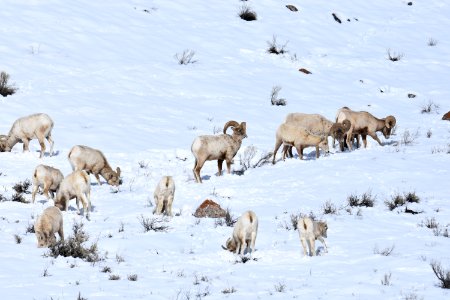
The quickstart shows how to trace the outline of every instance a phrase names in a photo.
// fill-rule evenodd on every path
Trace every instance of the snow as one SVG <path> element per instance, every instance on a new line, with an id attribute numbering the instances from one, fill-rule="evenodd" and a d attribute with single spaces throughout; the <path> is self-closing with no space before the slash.
<path id="1" fill-rule="evenodd" d="M 442 0 L 414 1 L 412 7 L 402 0 L 320 2 L 308 0 L 296 1 L 161 1 L 123 0 L 107 1 L 32 1 L 4 0 L 0 14 L 0 70 L 9 73 L 18 90 L 14 95 L 1 99 L 0 133 L 6 134 L 16 118 L 43 111 L 54 119 L 55 156 L 39 159 L 39 143 L 34 139 L 30 144 L 31 153 L 23 153 L 20 143 L 9 153 L 0 153 L 0 195 L 11 197 L 13 184 L 30 178 L 35 167 L 41 163 L 57 167 L 65 174 L 72 172 L 66 156 L 73 145 L 83 144 L 102 150 L 113 168 L 120 166 L 124 182 L 118 191 L 105 184 L 98 186 L 93 176 L 91 222 L 76 214 L 74 200 L 68 212 L 63 212 L 66 237 L 72 234 L 72 224 L 82 221 L 90 238 L 87 244 L 96 243 L 105 260 L 94 264 L 72 258 L 42 256 L 49 250 L 37 248 L 35 235 L 25 232 L 44 208 L 54 203 L 40 194 L 34 203 L 0 202 L 0 290 L 2 299 L 75 299 L 79 294 L 86 299 L 288 299 L 449 299 L 449 290 L 441 289 L 429 263 L 437 261 L 450 270 L 450 239 L 419 225 L 434 217 L 443 231 L 450 226 L 449 183 L 450 122 L 440 120 L 449 107 L 450 42 L 448 36 L 450 4 Z M 273 149 L 276 129 L 288 112 L 320 113 L 332 121 L 341 106 L 368 111 L 379 117 L 396 115 L 397 131 L 388 141 L 379 133 L 384 148 L 368 137 L 368 147 L 342 153 L 337 148 L 315 160 L 314 148 L 305 149 L 305 160 L 291 159 L 247 170 L 243 176 L 233 175 L 216 176 L 217 163 L 208 161 L 202 169 L 203 184 L 194 183 L 192 171 L 194 160 L 189 147 L 197 135 L 219 133 L 227 120 L 246 121 L 248 131 L 232 169 L 239 169 L 239 158 L 250 145 L 258 150 L 253 162 Z M 233 228 L 191 216 L 200 203 L 209 197 L 237 217 L 247 210 L 254 210 L 260 219 L 254 260 L 239 264 L 239 257 L 221 249 Z M 153 190 L 162 175 L 173 175 L 176 186 L 174 209 L 179 215 L 165 221 L 169 232 L 144 232 L 139 217 L 152 218 Z M 320 257 L 304 257 L 297 232 L 292 229 L 290 214 L 311 213 L 328 222 L 327 254 L 319 241 Z M 415 192 L 422 201 L 407 208 L 423 212 L 415 215 L 405 214 L 403 207 L 390 211 L 383 202 L 406 192 Z M 369 191 L 375 198 L 374 208 L 346 209 L 348 195 L 361 195 Z M 258 15 L 258 20 L 246 23 L 236 15 L 243 4 L 249 5 Z M 287 99 L 287 106 L 270 106 L 270 92 L 274 86 L 282 87 L 278 97 Z M 265 52 L 273 37 L 290 52 L 282 56 Z M 186 50 L 195 51 L 194 64 L 179 65 L 175 56 Z M 422 114 L 421 108 L 430 102 L 439 105 L 438 113 Z M 328 200 L 338 208 L 338 214 L 323 214 L 323 206 Z M 397 63 L 387 60 L 387 50 L 404 56 Z M 418 135 L 410 145 L 401 142 L 405 132 Z M 295 4 L 300 11 L 290 12 L 284 5 Z M 390 256 L 375 253 L 393 247 Z M 380 283 L 391 273 L 390 286 Z M 335 23 L 331 14 L 336 13 L 343 23 Z M 118 281 L 109 280 L 110 273 L 121 276 Z M 298 71 L 300 67 L 313 72 L 309 76 Z M 428 46 L 430 38 L 437 40 L 437 46 Z M 13 235 L 21 236 L 22 242 L 17 244 Z M 137 273 L 137 282 L 126 278 Z M 112 273 L 100 272 L 110 266 Z"/>

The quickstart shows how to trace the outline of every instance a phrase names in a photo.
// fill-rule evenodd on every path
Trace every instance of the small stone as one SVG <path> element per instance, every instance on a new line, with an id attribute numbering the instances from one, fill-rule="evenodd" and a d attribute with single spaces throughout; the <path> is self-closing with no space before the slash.
<path id="1" fill-rule="evenodd" d="M 287 7 L 287 8 L 292 11 L 296 12 L 299 10 L 293 5 L 289 5 L 291 4 L 285 6 Z"/>
<path id="2" fill-rule="evenodd" d="M 310 71 L 304 68 L 300 68 L 299 71 L 304 73 L 307 74 L 312 74 Z"/>

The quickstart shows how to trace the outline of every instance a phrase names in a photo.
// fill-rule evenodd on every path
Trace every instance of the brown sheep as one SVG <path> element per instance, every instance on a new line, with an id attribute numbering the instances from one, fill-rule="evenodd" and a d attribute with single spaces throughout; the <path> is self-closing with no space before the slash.
<path id="1" fill-rule="evenodd" d="M 35 234 L 37 239 L 39 248 L 43 247 L 47 247 L 53 245 L 56 241 L 55 233 L 58 232 L 60 240 L 64 240 L 63 219 L 62 213 L 58 207 L 52 206 L 45 209 L 42 214 L 38 217 L 34 225 Z"/>
<path id="2" fill-rule="evenodd" d="M 0 135 L 0 152 L 10 152 L 13 147 L 19 142 L 23 143 L 23 151 L 29 151 L 29 142 L 33 139 L 38 139 L 41 147 L 40 158 L 42 158 L 46 149 L 44 140 L 47 139 L 50 144 L 50 156 L 52 155 L 54 142 L 51 137 L 51 132 L 54 125 L 53 121 L 47 114 L 41 113 L 34 114 L 17 119 L 13 124 L 8 134 L 9 135 Z"/>
<path id="3" fill-rule="evenodd" d="M 121 171 L 118 166 L 115 172 L 110 166 L 103 153 L 99 150 L 91 148 L 87 146 L 78 145 L 73 147 L 68 154 L 68 158 L 73 170 L 85 170 L 89 174 L 93 173 L 100 186 L 102 184 L 100 180 L 99 175 L 100 175 L 106 180 L 109 185 L 118 186 L 121 184 L 120 175 Z"/>
<path id="4" fill-rule="evenodd" d="M 203 183 L 200 174 L 201 169 L 206 161 L 213 160 L 218 160 L 218 174 L 220 177 L 222 170 L 222 165 L 224 160 L 226 161 L 228 174 L 231 174 L 231 164 L 234 157 L 240 148 L 243 139 L 247 137 L 246 130 L 246 122 L 239 123 L 235 121 L 229 121 L 224 125 L 223 134 L 219 135 L 205 135 L 197 137 L 192 143 L 191 150 L 195 158 L 195 165 L 193 171 L 195 178 L 198 183 Z M 225 133 L 230 126 L 233 131 L 232 135 Z"/>

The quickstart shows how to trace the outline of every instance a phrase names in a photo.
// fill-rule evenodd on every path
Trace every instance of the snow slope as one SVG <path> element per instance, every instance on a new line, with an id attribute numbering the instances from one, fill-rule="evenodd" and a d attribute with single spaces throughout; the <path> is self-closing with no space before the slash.
<path id="1" fill-rule="evenodd" d="M 2 299 L 73 299 L 79 296 L 89 299 L 273 299 L 449 299 L 449 291 L 440 288 L 429 263 L 437 261 L 450 270 L 450 240 L 421 225 L 434 217 L 443 231 L 450 225 L 449 182 L 450 123 L 440 119 L 450 105 L 449 71 L 450 43 L 448 36 L 450 4 L 443 0 L 415 1 L 409 7 L 406 1 L 271 1 L 110 1 L 4 0 L 0 12 L 0 70 L 9 73 L 19 92 L 1 100 L 0 133 L 7 133 L 16 118 L 37 112 L 47 112 L 53 119 L 56 156 L 39 159 L 39 144 L 33 139 L 30 153 L 23 153 L 19 144 L 9 153 L 0 153 L 0 193 L 10 199 L 14 183 L 30 178 L 34 169 L 40 162 L 60 168 L 65 175 L 72 171 L 66 157 L 72 145 L 83 144 L 103 150 L 113 168 L 121 166 L 124 181 L 118 192 L 107 185 L 92 185 L 93 210 L 90 223 L 76 213 L 74 200 L 64 216 L 66 236 L 70 235 L 73 223 L 81 221 L 90 237 L 88 244 L 96 241 L 105 260 L 93 265 L 78 259 L 43 257 L 49 250 L 36 248 L 36 236 L 25 231 L 39 213 L 53 202 L 40 195 L 35 203 L 0 202 L 0 290 Z M 342 153 L 336 149 L 316 160 L 313 148 L 307 148 L 305 160 L 292 159 L 247 170 L 244 175 L 215 176 L 218 164 L 208 161 L 202 169 L 204 184 L 195 184 L 192 173 L 194 160 L 189 148 L 195 136 L 218 132 L 230 120 L 246 121 L 248 134 L 232 168 L 239 169 L 239 157 L 249 145 L 258 150 L 253 162 L 273 149 L 275 130 L 289 112 L 319 113 L 332 120 L 341 106 L 368 111 L 379 117 L 397 116 L 397 132 L 387 141 L 380 135 L 384 148 L 368 137 L 368 148 Z M 233 228 L 216 224 L 214 220 L 193 218 L 196 207 L 209 197 L 236 216 L 251 208 L 260 219 L 255 260 L 244 263 L 220 247 L 231 234 Z M 153 190 L 162 175 L 174 175 L 176 186 L 174 209 L 180 215 L 167 220 L 168 232 L 144 232 L 139 217 L 152 217 Z M 290 214 L 311 213 L 328 222 L 328 253 L 315 257 L 303 257 L 297 231 L 292 230 Z M 404 207 L 389 212 L 383 201 L 407 192 L 415 192 L 422 201 L 408 207 L 423 213 L 415 215 L 403 213 Z M 369 191 L 377 199 L 373 208 L 347 209 L 347 197 L 352 194 L 360 195 Z M 245 22 L 236 15 L 245 3 L 258 14 L 258 21 Z M 287 106 L 270 106 L 270 93 L 274 86 L 282 87 L 279 97 L 287 99 Z M 186 50 L 194 50 L 196 63 L 180 66 L 175 56 Z M 267 54 L 268 43 L 274 38 L 290 52 L 284 55 Z M 327 200 L 338 208 L 338 214 L 322 214 Z M 404 56 L 398 62 L 387 60 L 387 50 Z M 440 106 L 427 115 L 420 112 L 429 102 Z M 110 274 L 100 271 L 108 266 L 121 280 L 109 280 Z M 402 143 L 407 131 L 413 136 L 411 145 Z M 376 253 L 393 246 L 392 254 L 385 256 Z M 300 11 L 290 12 L 284 5 L 295 4 Z M 333 20 L 332 12 L 342 19 L 341 25 Z M 300 67 L 311 71 L 310 76 L 297 71 Z M 380 283 L 391 273 L 388 286 Z M 436 46 L 428 46 L 430 39 L 437 40 Z M 126 278 L 137 273 L 137 282 Z M 17 245 L 14 235 L 23 240 Z"/>

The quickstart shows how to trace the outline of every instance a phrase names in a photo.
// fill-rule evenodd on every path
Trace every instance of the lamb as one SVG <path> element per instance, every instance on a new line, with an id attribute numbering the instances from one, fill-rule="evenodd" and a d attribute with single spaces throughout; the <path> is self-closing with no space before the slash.
<path id="1" fill-rule="evenodd" d="M 172 205 L 174 197 L 175 189 L 174 179 L 170 176 L 163 176 L 159 182 L 154 192 L 155 208 L 153 212 L 155 214 L 165 214 L 173 217 L 172 210 Z"/>
<path id="2" fill-rule="evenodd" d="M 122 172 L 118 166 L 115 172 L 110 166 L 103 153 L 99 150 L 91 148 L 87 146 L 78 145 L 73 147 L 68 154 L 68 158 L 73 170 L 85 170 L 89 174 L 93 173 L 100 186 L 102 184 L 99 177 L 99 174 L 106 180 L 109 185 L 118 186 L 121 184 L 120 173 Z"/>
<path id="3" fill-rule="evenodd" d="M 86 218 L 88 220 L 90 220 L 90 215 L 89 213 L 91 209 L 90 192 L 90 178 L 86 171 L 82 170 L 78 170 L 73 172 L 63 179 L 60 185 L 59 189 L 56 194 L 55 205 L 57 207 L 61 210 L 66 211 L 68 208 L 69 199 L 70 200 L 76 197 L 77 213 L 80 214 L 79 205 L 79 201 L 81 200 Z"/>
<path id="4" fill-rule="evenodd" d="M 37 239 L 38 245 L 39 248 L 44 247 L 48 247 L 56 243 L 55 231 L 59 234 L 60 240 L 64 241 L 63 218 L 60 209 L 54 206 L 52 206 L 45 209 L 42 214 L 38 217 L 34 225 L 35 234 Z"/>
<path id="5" fill-rule="evenodd" d="M 251 249 L 250 258 L 255 250 L 255 243 L 257 235 L 258 227 L 258 219 L 256 215 L 253 211 L 247 211 L 239 218 L 234 226 L 232 237 L 227 239 L 226 243 L 226 247 L 222 246 L 223 249 L 240 255 L 245 254 L 245 250 L 249 248 Z"/>
<path id="6" fill-rule="evenodd" d="M 198 183 L 203 183 L 200 175 L 200 171 L 206 161 L 213 160 L 218 160 L 218 175 L 221 176 L 223 160 L 226 160 L 228 174 L 231 174 L 231 164 L 234 157 L 240 148 L 243 139 L 247 137 L 246 130 L 246 122 L 239 123 L 235 121 L 228 121 L 224 126 L 222 135 L 207 135 L 199 136 L 192 142 L 191 150 L 195 158 L 195 163 L 193 171 L 195 178 Z M 230 126 L 233 131 L 232 135 L 225 133 Z"/>
<path id="7" fill-rule="evenodd" d="M 17 119 L 13 124 L 8 134 L 9 135 L 0 135 L 0 152 L 10 152 L 15 145 L 20 142 L 23 143 L 23 152 L 29 151 L 29 142 L 33 139 L 38 139 L 41 147 L 40 158 L 43 157 L 46 147 L 44 141 L 46 138 L 50 145 L 50 156 L 52 156 L 54 142 L 52 139 L 51 134 L 54 124 L 51 118 L 47 114 L 41 113 L 37 113 Z"/>
<path id="8" fill-rule="evenodd" d="M 368 146 L 366 138 L 368 134 L 370 136 L 375 140 L 382 146 L 384 146 L 379 139 L 376 134 L 377 131 L 381 131 L 386 139 L 390 138 L 391 131 L 396 123 L 396 119 L 394 116 L 390 115 L 382 119 L 378 119 L 368 112 L 362 111 L 357 112 L 351 110 L 347 107 L 342 107 L 344 108 L 339 109 L 336 116 L 336 122 L 341 122 L 344 120 L 349 120 L 351 124 L 349 131 L 348 130 L 346 141 L 350 150 L 352 149 L 351 141 L 355 134 L 361 134 L 364 143 L 364 147 Z"/>
<path id="9" fill-rule="evenodd" d="M 318 221 L 313 221 L 310 217 L 299 218 L 298 224 L 298 228 L 300 240 L 304 251 L 304 255 L 307 255 L 307 246 L 311 256 L 316 256 L 315 244 L 315 240 L 320 240 L 325 247 L 325 251 L 327 252 L 327 246 L 323 238 L 327 238 L 327 231 L 328 227 L 326 222 Z"/>
<path id="10" fill-rule="evenodd" d="M 327 136 L 325 135 L 316 135 L 305 129 L 291 124 L 283 123 L 278 127 L 276 134 L 275 149 L 274 147 L 273 159 L 272 163 L 275 164 L 276 154 L 281 144 L 292 146 L 296 148 L 301 159 L 303 159 L 303 149 L 310 146 L 316 146 L 316 158 L 319 158 L 319 147 L 328 154 L 329 150 Z M 286 153 L 285 151 L 283 154 L 283 160 L 284 160 Z"/>
<path id="11" fill-rule="evenodd" d="M 54 194 L 58 189 L 60 184 L 64 177 L 60 170 L 52 167 L 40 164 L 36 167 L 32 177 L 33 182 L 32 201 L 34 204 L 36 194 L 39 188 L 43 189 L 43 193 L 49 200 L 49 192 L 52 199 L 54 199 Z"/>

